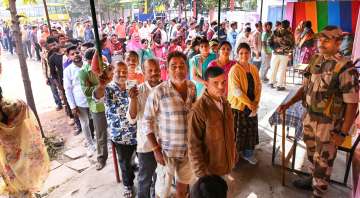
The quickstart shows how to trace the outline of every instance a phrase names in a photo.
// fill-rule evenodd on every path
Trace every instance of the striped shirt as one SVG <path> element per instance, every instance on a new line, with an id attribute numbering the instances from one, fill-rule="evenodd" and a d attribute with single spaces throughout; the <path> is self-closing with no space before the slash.
<path id="1" fill-rule="evenodd" d="M 146 128 L 144 131 L 146 135 L 154 133 L 160 143 L 162 149 L 167 157 L 177 158 L 181 158 L 185 157 L 187 149 L 187 115 L 192 105 L 196 98 L 196 90 L 195 86 L 191 81 L 187 81 L 187 97 L 185 101 L 182 98 L 179 92 L 178 92 L 170 81 L 165 81 L 156 87 L 150 94 L 145 105 L 144 116 L 144 124 Z M 157 126 L 159 131 L 156 133 Z"/>

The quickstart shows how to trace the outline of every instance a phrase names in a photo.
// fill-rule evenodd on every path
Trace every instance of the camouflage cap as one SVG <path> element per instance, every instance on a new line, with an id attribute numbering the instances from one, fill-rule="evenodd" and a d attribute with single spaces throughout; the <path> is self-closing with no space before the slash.
<path id="1" fill-rule="evenodd" d="M 325 28 L 326 29 L 324 29 L 320 32 L 317 34 L 318 39 L 320 37 L 325 37 L 329 39 L 337 39 L 342 37 L 343 35 L 343 33 L 341 29 L 337 27 L 337 28 L 329 30 Z"/>

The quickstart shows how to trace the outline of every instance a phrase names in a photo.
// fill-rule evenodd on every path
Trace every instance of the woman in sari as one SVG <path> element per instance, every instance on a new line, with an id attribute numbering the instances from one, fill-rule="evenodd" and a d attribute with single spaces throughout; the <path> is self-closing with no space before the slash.
<path id="1" fill-rule="evenodd" d="M 0 190 L 0 194 L 9 194 L 9 197 L 23 198 L 32 197 L 33 193 L 40 191 L 43 183 L 48 176 L 49 166 L 49 159 L 46 148 L 43 141 L 36 118 L 25 102 L 19 100 L 14 102 L 3 99 L 1 89 L 0 87 L 0 174 L 4 182 L 3 186 Z"/>
<path id="2" fill-rule="evenodd" d="M 316 53 L 316 47 L 315 42 L 314 33 L 312 29 L 312 25 L 311 21 L 302 21 L 298 26 L 295 31 L 295 43 L 296 45 L 294 57 L 294 64 L 295 66 L 299 64 L 308 64 L 311 57 L 313 55 Z"/>
<path id="3" fill-rule="evenodd" d="M 240 43 L 237 49 L 238 61 L 230 70 L 228 78 L 228 100 L 233 110 L 234 118 L 234 124 L 236 136 L 236 142 L 237 150 L 240 155 L 242 154 L 242 158 L 254 165 L 257 163 L 254 153 L 255 146 L 259 143 L 258 126 L 258 122 L 257 113 L 260 100 L 261 90 L 261 82 L 257 67 L 254 65 L 249 63 L 251 55 L 250 46 L 246 43 Z"/>
<path id="4" fill-rule="evenodd" d="M 310 60 L 311 57 L 316 53 L 315 36 L 315 35 L 312 29 L 312 25 L 311 21 L 307 21 L 305 22 L 304 23 L 304 29 L 301 35 L 300 36 L 298 46 L 300 48 L 300 52 L 299 63 L 302 64 L 308 64 Z"/>
<path id="5" fill-rule="evenodd" d="M 132 51 L 136 51 L 138 54 L 139 52 L 142 48 L 141 40 L 139 34 L 140 33 L 135 32 L 131 37 L 130 41 L 127 43 L 126 50 L 127 52 Z"/>
<path id="6" fill-rule="evenodd" d="M 228 75 L 231 68 L 235 63 L 236 65 L 236 61 L 232 60 L 230 60 L 230 56 L 232 52 L 232 47 L 230 43 L 231 42 L 225 41 L 219 45 L 219 57 L 215 60 L 209 63 L 208 67 L 217 67 L 215 66 L 222 68 L 225 72 L 226 81 L 228 79 Z M 227 94 L 227 85 L 226 87 L 226 96 Z"/>

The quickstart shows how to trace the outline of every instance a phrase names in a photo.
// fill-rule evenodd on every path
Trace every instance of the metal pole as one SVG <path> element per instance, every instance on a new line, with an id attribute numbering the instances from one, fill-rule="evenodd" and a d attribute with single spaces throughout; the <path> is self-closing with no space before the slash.
<path id="1" fill-rule="evenodd" d="M 102 73 L 103 65 L 102 60 L 101 45 L 99 35 L 98 29 L 98 25 L 96 15 L 95 5 L 94 0 L 90 0 L 90 5 L 92 18 L 94 29 L 95 38 L 96 46 L 99 58 L 98 57 L 100 70 Z"/>
<path id="2" fill-rule="evenodd" d="M 285 169 L 286 169 L 285 167 L 286 165 L 285 160 L 286 162 L 285 157 L 285 140 L 286 136 L 285 129 L 285 122 L 286 124 L 285 119 L 286 118 L 285 111 L 282 115 L 282 150 L 281 148 L 282 152 L 282 172 L 281 170 L 282 174 L 282 186 L 285 186 Z"/>
<path id="3" fill-rule="evenodd" d="M 218 26 L 217 33 L 218 37 L 217 35 L 218 39 L 219 42 L 220 40 L 219 34 L 220 32 L 220 26 L 221 28 L 220 23 L 221 9 L 221 0 L 218 0 Z"/>
<path id="4" fill-rule="evenodd" d="M 43 0 L 43 3 L 46 16 L 47 21 L 50 34 L 51 36 L 51 25 L 49 16 L 48 11 L 46 0 Z"/>
<path id="5" fill-rule="evenodd" d="M 263 0 L 261 0 L 260 14 L 260 21 L 262 21 L 263 7 Z"/>
<path id="6" fill-rule="evenodd" d="M 283 19 L 284 15 L 283 17 L 284 13 L 284 10 L 285 0 L 283 0 L 282 3 L 282 9 L 281 16 L 281 20 L 283 20 Z"/>

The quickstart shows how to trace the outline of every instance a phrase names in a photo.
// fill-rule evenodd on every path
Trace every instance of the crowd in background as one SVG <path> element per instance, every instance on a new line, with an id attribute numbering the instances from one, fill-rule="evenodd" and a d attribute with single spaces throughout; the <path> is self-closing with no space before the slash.
<path id="1" fill-rule="evenodd" d="M 28 58 L 42 63 L 45 79 L 51 90 L 58 112 L 64 108 L 70 124 L 74 125 L 75 135 L 84 133 L 89 157 L 96 153 L 97 161 L 96 167 L 99 171 L 105 166 L 108 155 L 107 147 L 108 133 L 117 150 L 125 189 L 124 198 L 133 196 L 135 166 L 132 158 L 136 152 L 139 159 L 138 193 L 140 197 L 148 197 L 156 193 L 150 189 L 154 184 L 153 176 L 158 163 L 165 166 L 177 182 L 177 194 L 182 198 L 186 193 L 187 185 L 192 183 L 194 177 L 200 178 L 213 174 L 223 176 L 231 172 L 237 158 L 241 157 L 252 164 L 258 164 L 253 150 L 259 142 L 257 113 L 261 96 L 262 84 L 267 83 L 271 87 L 281 91 L 286 89 L 286 73 L 289 65 L 307 64 L 317 49 L 311 21 L 303 21 L 293 32 L 287 20 L 275 23 L 259 21 L 255 24 L 224 21 L 220 23 L 205 21 L 202 17 L 199 21 L 193 20 L 175 19 L 169 20 L 127 21 L 120 19 L 101 24 L 99 29 L 101 50 L 104 65 L 98 65 L 98 53 L 95 49 L 95 35 L 91 21 L 85 20 L 65 25 L 55 24 L 52 28 L 45 24 L 30 24 L 21 26 L 21 33 L 24 52 Z M 215 156 L 205 156 L 200 148 L 204 139 L 201 135 L 202 126 L 206 117 L 203 112 L 210 101 L 209 109 L 220 110 L 216 112 L 209 112 L 214 123 L 208 127 L 222 128 L 224 133 L 233 134 L 233 145 L 229 138 L 218 134 L 218 138 L 225 138 L 228 144 L 218 143 L 218 151 L 208 150 L 206 152 L 216 152 Z M 3 48 L 12 54 L 16 46 L 12 32 L 6 23 L 1 23 L 0 39 Z M 165 197 L 169 194 L 172 178 L 167 173 L 164 177 L 159 173 L 156 180 L 164 184 L 158 193 Z M 205 137 L 206 144 L 215 144 L 217 137 Z M 227 167 L 216 165 L 217 160 L 223 162 Z M 221 178 L 209 178 L 221 184 Z M 233 127 L 227 130 L 223 123 Z M 202 102 L 193 103 L 198 99 Z M 222 113 L 229 115 L 221 117 Z"/>

